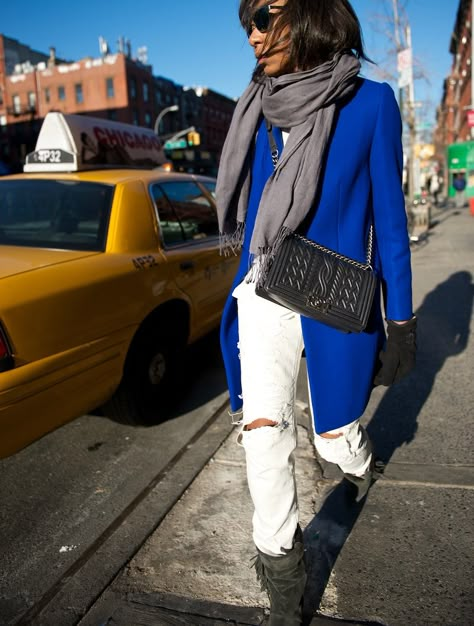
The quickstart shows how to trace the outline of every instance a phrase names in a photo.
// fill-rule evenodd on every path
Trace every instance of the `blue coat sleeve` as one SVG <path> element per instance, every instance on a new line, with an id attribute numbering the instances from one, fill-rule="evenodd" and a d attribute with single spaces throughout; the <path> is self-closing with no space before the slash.
<path id="1" fill-rule="evenodd" d="M 405 203 L 402 187 L 402 178 L 403 158 L 401 138 L 402 127 L 400 113 L 393 91 L 386 82 L 382 87 L 370 155 L 370 172 L 373 196 L 373 214 L 377 246 L 381 267 L 381 277 L 384 299 L 386 319 L 405 320 L 412 318 L 412 297 L 410 252 Z"/>

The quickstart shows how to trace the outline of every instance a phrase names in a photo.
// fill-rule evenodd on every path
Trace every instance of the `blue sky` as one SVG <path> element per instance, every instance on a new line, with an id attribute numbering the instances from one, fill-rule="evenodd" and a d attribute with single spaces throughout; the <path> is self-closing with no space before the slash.
<path id="1" fill-rule="evenodd" d="M 253 65 L 253 57 L 237 18 L 238 0 L 135 0 L 128 2 L 85 0 L 70 2 L 55 0 L 25 0 L 21 2 L 10 0 L 2 3 L 0 17 L 0 33 L 23 42 L 36 50 L 47 53 L 50 46 L 54 46 L 58 57 L 75 60 L 88 56 L 99 56 L 98 36 L 104 36 L 112 51 L 116 51 L 118 37 L 123 36 L 131 41 L 133 56 L 143 46 L 147 46 L 148 62 L 153 65 L 154 74 L 164 76 L 182 85 L 204 85 L 231 97 L 238 97 L 248 83 Z M 450 37 L 454 26 L 459 0 L 401 0 L 410 21 L 414 54 L 429 81 L 419 79 L 415 83 L 415 99 L 431 102 L 427 115 L 434 120 L 434 110 L 441 97 L 442 82 L 450 70 L 452 58 L 449 52 Z M 390 44 L 387 38 L 374 30 L 372 23 L 377 21 L 376 15 L 391 10 L 392 0 L 353 0 L 352 4 L 360 19 L 369 56 L 384 67 L 395 71 L 394 58 L 391 67 L 384 62 Z M 364 74 L 379 79 L 367 67 Z M 379 31 L 383 24 L 379 19 Z"/>

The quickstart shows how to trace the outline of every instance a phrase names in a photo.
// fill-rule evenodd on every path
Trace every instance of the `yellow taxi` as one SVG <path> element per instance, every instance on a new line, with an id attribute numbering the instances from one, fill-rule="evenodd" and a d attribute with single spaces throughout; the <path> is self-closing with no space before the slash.
<path id="1" fill-rule="evenodd" d="M 237 258 L 220 256 L 216 212 L 213 198 L 215 183 L 213 178 L 163 171 L 164 153 L 152 130 L 81 116 L 49 113 L 43 123 L 35 151 L 27 156 L 24 173 L 0 178 L 0 457 L 9 455 L 65 422 L 102 406 L 106 416 L 130 423 L 140 423 L 150 415 L 159 416 L 160 393 L 167 385 L 183 348 L 216 327 L 236 268 Z"/>

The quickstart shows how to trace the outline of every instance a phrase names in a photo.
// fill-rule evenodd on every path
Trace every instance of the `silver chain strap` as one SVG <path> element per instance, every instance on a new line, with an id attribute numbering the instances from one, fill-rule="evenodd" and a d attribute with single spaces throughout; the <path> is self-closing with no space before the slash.
<path id="1" fill-rule="evenodd" d="M 364 270 L 373 270 L 371 263 L 372 259 L 373 235 L 373 227 L 371 224 L 369 232 L 367 254 L 367 259 L 365 264 L 340 254 L 317 243 L 299 234 L 294 233 L 294 236 L 315 248 L 345 262 Z"/>
<path id="2" fill-rule="evenodd" d="M 277 148 L 271 150 L 271 154 L 272 162 L 275 169 L 278 163 L 279 153 Z"/>

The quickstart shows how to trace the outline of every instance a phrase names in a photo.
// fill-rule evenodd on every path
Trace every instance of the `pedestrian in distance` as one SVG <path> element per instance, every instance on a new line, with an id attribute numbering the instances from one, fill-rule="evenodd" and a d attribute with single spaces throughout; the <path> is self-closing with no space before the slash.
<path id="1" fill-rule="evenodd" d="M 250 84 L 239 98 L 223 150 L 216 189 L 222 247 L 224 251 L 242 251 L 240 265 L 222 315 L 221 344 L 235 421 L 240 424 L 238 440 L 245 450 L 248 486 L 254 507 L 252 536 L 257 549 L 256 568 L 260 581 L 270 596 L 270 626 L 292 626 L 301 624 L 305 573 L 303 537 L 299 522 L 294 460 L 296 444 L 295 389 L 303 348 L 305 352 L 315 445 L 321 457 L 340 466 L 356 501 L 362 501 L 373 481 L 374 455 L 369 437 L 359 421 L 375 384 L 389 385 L 404 376 L 415 365 L 415 320 L 412 309 L 410 252 L 402 182 L 401 116 L 391 87 L 360 77 L 361 62 L 366 60 L 359 21 L 348 0 L 279 0 L 273 3 L 256 0 L 240 0 L 239 17 L 257 61 Z M 367 328 L 361 333 L 345 333 L 258 296 L 256 292 L 287 233 L 298 232 L 336 251 L 364 262 L 370 225 L 374 228 L 374 268 L 380 280 Z M 277 143 L 272 156 L 269 144 Z M 385 332 L 384 315 L 387 321 L 388 339 Z"/>
<path id="2" fill-rule="evenodd" d="M 455 204 L 457 208 L 463 208 L 465 204 L 465 194 L 466 182 L 465 173 L 459 172 L 454 174 L 453 181 L 453 186 L 455 190 Z"/>
<path id="3" fill-rule="evenodd" d="M 432 196 L 434 205 L 437 206 L 438 202 L 438 195 L 440 191 L 440 183 L 438 173 L 434 172 L 431 177 L 429 190 L 431 195 Z"/>

